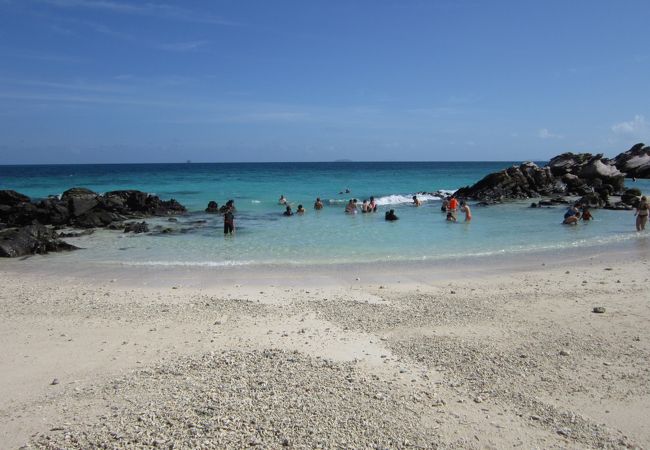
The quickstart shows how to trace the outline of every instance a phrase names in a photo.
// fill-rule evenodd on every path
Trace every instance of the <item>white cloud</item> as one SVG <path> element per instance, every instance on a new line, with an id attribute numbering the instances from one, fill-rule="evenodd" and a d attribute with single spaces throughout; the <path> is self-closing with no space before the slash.
<path id="1" fill-rule="evenodd" d="M 218 25 L 237 25 L 236 23 L 225 20 L 219 17 L 203 11 L 196 11 L 182 8 L 167 4 L 146 2 L 120 2 L 108 0 L 37 0 L 42 3 L 46 3 L 53 6 L 61 8 L 80 8 L 91 9 L 119 14 L 125 14 L 145 16 L 198 23 L 202 23 Z"/>
<path id="2" fill-rule="evenodd" d="M 207 44 L 208 44 L 208 41 L 190 41 L 186 42 L 181 42 L 161 44 L 157 45 L 156 47 L 162 50 L 180 52 L 189 52 L 196 51 Z"/>
<path id="3" fill-rule="evenodd" d="M 542 139 L 563 139 L 564 137 L 565 136 L 557 134 L 550 132 L 547 128 L 543 128 L 538 131 L 538 132 L 537 136 Z"/>
<path id="4" fill-rule="evenodd" d="M 628 135 L 635 136 L 646 135 L 650 134 L 650 123 L 646 121 L 644 115 L 636 115 L 632 120 L 615 124 L 611 127 L 612 131 L 616 134 L 621 135 Z"/>

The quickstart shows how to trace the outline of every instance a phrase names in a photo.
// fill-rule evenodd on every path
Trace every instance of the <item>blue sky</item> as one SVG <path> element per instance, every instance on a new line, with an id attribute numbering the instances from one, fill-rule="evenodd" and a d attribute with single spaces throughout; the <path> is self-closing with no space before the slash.
<path id="1" fill-rule="evenodd" d="M 536 1 L 300 0 L 294 1 L 0 0 L 0 164 L 39 163 L 226 161 L 326 161 L 344 158 L 358 160 L 542 160 L 565 151 L 591 151 L 614 155 L 639 142 L 650 142 L 650 48 L 647 37 L 648 1 Z"/>

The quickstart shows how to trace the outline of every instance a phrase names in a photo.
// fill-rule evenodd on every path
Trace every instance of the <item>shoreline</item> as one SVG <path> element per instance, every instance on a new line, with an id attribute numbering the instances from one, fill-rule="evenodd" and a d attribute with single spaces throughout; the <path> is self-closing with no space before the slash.
<path id="1" fill-rule="evenodd" d="M 278 284 L 297 282 L 303 279 L 306 286 L 321 282 L 325 285 L 360 282 L 394 284 L 406 279 L 416 283 L 425 280 L 459 279 L 469 276 L 493 276 L 509 272 L 536 271 L 571 265 L 588 266 L 597 258 L 615 263 L 623 262 L 631 257 L 641 259 L 650 258 L 650 235 L 631 232 L 632 238 L 611 243 L 577 247 L 499 253 L 486 255 L 462 255 L 437 259 L 395 260 L 360 262 L 304 263 L 284 263 L 242 264 L 206 266 L 192 262 L 185 264 L 159 264 L 113 262 L 107 263 L 85 262 L 82 268 L 74 258 L 61 258 L 61 253 L 0 260 L 0 271 L 22 275 L 29 274 L 54 280 L 71 275 L 76 279 L 92 282 L 110 282 L 132 286 L 143 285 L 154 285 L 157 280 L 160 287 L 170 287 L 174 284 L 208 287 L 226 282 L 237 283 L 266 284 L 269 278 L 277 279 Z"/>

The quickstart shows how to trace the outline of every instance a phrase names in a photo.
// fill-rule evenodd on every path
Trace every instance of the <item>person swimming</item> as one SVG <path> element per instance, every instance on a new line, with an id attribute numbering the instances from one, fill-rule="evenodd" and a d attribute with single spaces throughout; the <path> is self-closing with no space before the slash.
<path id="1" fill-rule="evenodd" d="M 324 206 L 323 203 L 320 198 L 317 198 L 314 204 L 314 208 L 315 210 L 319 210 L 323 209 Z"/>
<path id="2" fill-rule="evenodd" d="M 297 209 L 296 214 L 301 215 L 303 215 L 305 212 L 305 210 L 302 204 L 299 204 Z"/>
<path id="3" fill-rule="evenodd" d="M 416 208 L 417 207 L 421 206 L 422 203 L 421 202 L 418 198 L 417 195 L 413 195 L 412 200 L 413 200 L 413 204 Z"/>
<path id="4" fill-rule="evenodd" d="M 461 201 L 460 206 L 461 204 L 460 211 L 465 213 L 465 222 L 470 222 L 472 218 L 471 210 L 469 206 L 465 201 Z"/>
<path id="5" fill-rule="evenodd" d="M 400 219 L 396 216 L 396 215 L 394 210 L 392 209 L 385 213 L 385 220 L 388 221 L 396 221 Z"/>
<path id="6" fill-rule="evenodd" d="M 283 214 L 283 215 L 289 217 L 287 216 L 291 216 L 295 215 L 293 214 L 291 206 L 287 205 L 286 208 L 286 209 Z"/>

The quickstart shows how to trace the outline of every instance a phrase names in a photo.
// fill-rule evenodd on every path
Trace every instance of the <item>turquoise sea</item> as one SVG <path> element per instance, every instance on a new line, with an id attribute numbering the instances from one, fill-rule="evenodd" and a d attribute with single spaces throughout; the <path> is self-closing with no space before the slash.
<path id="1" fill-rule="evenodd" d="M 489 173 L 510 166 L 513 162 L 343 162 L 339 163 L 267 163 L 239 164 L 197 163 L 175 164 L 10 166 L 0 166 L 0 189 L 13 189 L 35 198 L 57 195 L 74 186 L 86 187 L 100 193 L 118 189 L 137 189 L 155 194 L 164 199 L 174 198 L 186 206 L 191 213 L 173 223 L 164 218 L 148 219 L 150 225 L 172 228 L 171 234 L 126 235 L 117 231 L 100 230 L 90 236 L 68 240 L 85 250 L 51 257 L 104 264 L 159 266 L 217 266 L 263 264 L 321 264 L 351 262 L 442 260 L 463 256 L 508 254 L 604 245 L 640 238 L 634 230 L 634 213 L 602 210 L 594 211 L 595 221 L 572 227 L 560 225 L 565 208 L 530 209 L 532 200 L 485 207 L 472 204 L 473 218 L 472 223 L 463 223 L 461 213 L 458 223 L 447 223 L 440 211 L 440 198 L 433 196 L 420 196 L 425 204 L 417 209 L 410 205 L 410 197 L 417 192 L 451 191 L 475 182 Z M 233 198 L 237 209 L 235 236 L 224 237 L 222 216 L 203 213 L 210 199 L 222 204 Z M 348 198 L 366 199 L 373 195 L 380 204 L 379 213 L 348 215 L 343 212 Z M 282 217 L 283 207 L 277 203 L 281 194 L 295 207 L 302 203 L 308 211 L 304 216 Z M 384 211 L 394 208 L 400 220 L 392 223 L 384 221 Z M 626 183 L 650 194 L 650 180 Z M 315 197 L 319 197 L 326 203 L 323 211 L 313 211 Z"/>

